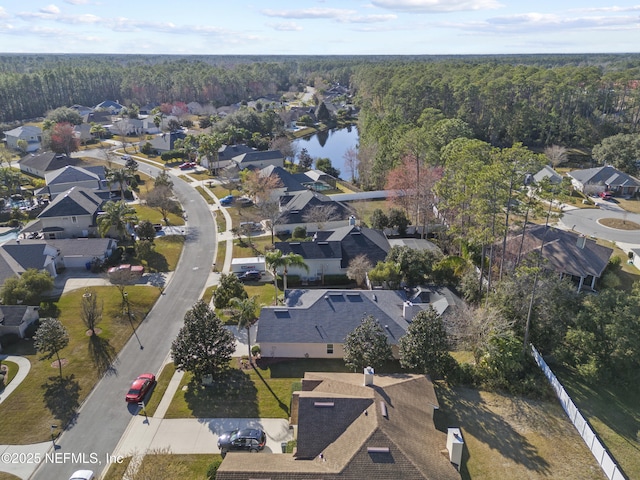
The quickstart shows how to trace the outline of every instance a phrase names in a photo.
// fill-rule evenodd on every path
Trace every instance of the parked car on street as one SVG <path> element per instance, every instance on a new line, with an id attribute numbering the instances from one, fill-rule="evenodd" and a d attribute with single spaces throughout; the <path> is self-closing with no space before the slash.
<path id="1" fill-rule="evenodd" d="M 249 270 L 242 273 L 238 276 L 238 278 L 241 282 L 252 281 L 258 281 L 261 279 L 262 275 L 263 274 L 259 271 L 255 270 Z"/>
<path id="2" fill-rule="evenodd" d="M 95 479 L 94 472 L 90 470 L 76 470 L 71 476 L 69 480 L 91 480 Z"/>
<path id="3" fill-rule="evenodd" d="M 125 398 L 127 403 L 137 403 L 143 400 L 147 394 L 152 388 L 156 381 L 155 375 L 150 373 L 146 373 L 141 375 L 135 380 L 133 382 Z"/>
<path id="4" fill-rule="evenodd" d="M 248 428 L 247 429 L 235 430 L 224 433 L 218 438 L 218 447 L 223 457 L 229 450 L 245 450 L 254 453 L 264 449 L 266 442 L 266 433 L 260 429 Z"/>
<path id="5" fill-rule="evenodd" d="M 611 193 L 607 191 L 604 191 L 599 193 L 600 198 L 604 199 L 605 200 L 611 200 L 612 196 L 612 194 Z"/>

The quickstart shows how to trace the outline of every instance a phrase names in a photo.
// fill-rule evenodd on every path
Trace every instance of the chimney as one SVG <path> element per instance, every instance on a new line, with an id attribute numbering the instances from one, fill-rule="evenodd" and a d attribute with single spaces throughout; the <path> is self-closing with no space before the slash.
<path id="1" fill-rule="evenodd" d="M 414 314 L 415 309 L 413 303 L 409 301 L 404 301 L 403 304 L 403 311 L 402 315 L 403 319 L 407 321 L 411 321 L 415 315 Z"/>
<path id="2" fill-rule="evenodd" d="M 579 235 L 576 243 L 578 248 L 583 249 L 584 249 L 586 242 L 586 236 L 584 235 Z"/>
<path id="3" fill-rule="evenodd" d="M 364 386 L 373 386 L 374 382 L 374 369 L 371 367 L 365 367 L 364 370 Z"/>

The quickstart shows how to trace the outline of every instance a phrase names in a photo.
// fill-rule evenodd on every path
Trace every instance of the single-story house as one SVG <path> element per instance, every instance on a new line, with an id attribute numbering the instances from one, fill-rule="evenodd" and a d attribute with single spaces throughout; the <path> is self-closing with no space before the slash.
<path id="1" fill-rule="evenodd" d="M 26 155 L 19 160 L 19 167 L 22 172 L 36 176 L 40 178 L 44 178 L 48 172 L 56 171 L 68 166 L 80 166 L 84 164 L 81 159 L 74 157 L 69 157 L 66 155 L 53 152 L 42 152 L 44 153 Z"/>
<path id="2" fill-rule="evenodd" d="M 142 119 L 124 118 L 119 118 L 114 120 L 112 124 L 108 128 L 110 132 L 114 135 L 136 136 L 145 133 L 150 133 L 145 130 L 144 126 L 144 122 Z"/>
<path id="3" fill-rule="evenodd" d="M 74 238 L 70 239 L 63 239 L 45 240 L 47 244 L 58 250 L 59 254 L 59 266 L 69 269 L 88 269 L 93 261 L 98 260 L 103 262 L 110 257 L 117 248 L 117 240 L 110 238 Z"/>
<path id="4" fill-rule="evenodd" d="M 640 180 L 632 176 L 618 170 L 611 166 L 592 168 L 572 171 L 567 174 L 571 179 L 572 183 L 576 189 L 588 195 L 594 195 L 605 191 L 610 193 L 615 196 L 632 196 L 637 194 L 640 189 Z"/>
<path id="5" fill-rule="evenodd" d="M 92 126 L 83 122 L 82 124 L 74 126 L 74 135 L 83 145 L 93 140 L 95 138 L 91 132 Z"/>
<path id="6" fill-rule="evenodd" d="M 406 331 L 409 324 L 417 313 L 432 306 L 440 315 L 459 305 L 459 300 L 447 287 L 426 287 L 410 292 L 390 290 L 352 290 L 298 289 L 286 291 L 285 306 L 262 307 L 258 322 L 256 342 L 260 344 L 263 357 L 309 358 L 343 358 L 344 354 L 343 346 L 346 336 L 357 327 L 365 316 L 372 315 L 382 326 L 396 357 L 398 340 Z"/>
<path id="7" fill-rule="evenodd" d="M 280 197 L 280 205 L 281 215 L 274 227 L 275 233 L 291 232 L 298 226 L 305 227 L 309 234 L 321 230 L 330 230 L 348 225 L 355 212 L 345 203 L 333 200 L 329 197 L 320 193 L 305 189 L 302 191 L 286 194 Z"/>
<path id="8" fill-rule="evenodd" d="M 38 216 L 36 220 L 27 225 L 21 232 L 25 233 L 42 231 L 46 239 L 52 239 L 86 237 L 97 234 L 97 228 L 96 219 L 104 200 L 93 191 L 82 187 L 73 187 L 64 193 L 56 196 Z"/>
<path id="9" fill-rule="evenodd" d="M 95 123 L 106 127 L 111 124 L 112 120 L 112 113 L 108 110 L 98 110 L 89 112 L 83 115 L 83 119 L 84 123 L 89 124 Z"/>
<path id="10" fill-rule="evenodd" d="M 26 125 L 4 132 L 7 148 L 17 150 L 22 150 L 18 143 L 22 140 L 26 141 L 26 152 L 33 152 L 40 149 L 42 140 L 42 128 L 35 126 Z"/>
<path id="11" fill-rule="evenodd" d="M 169 130 L 169 123 L 172 119 L 178 121 L 178 117 L 171 115 L 154 115 L 150 114 L 145 117 L 141 117 L 142 123 L 142 131 L 148 134 L 158 134 L 165 130 Z M 160 121 L 156 126 L 156 120 Z"/>
<path id="12" fill-rule="evenodd" d="M 301 390 L 294 392 L 291 408 L 291 425 L 297 425 L 297 446 L 294 454 L 264 455 L 228 454 L 216 472 L 217 480 L 242 480 L 259 479 L 282 480 L 338 480 L 384 479 L 413 480 L 427 479 L 450 480 L 460 479 L 460 475 L 446 454 L 448 436 L 434 426 L 434 411 L 440 407 L 432 382 L 425 375 L 405 374 L 378 375 L 370 368 L 363 373 L 342 373 L 306 372 L 302 381 Z"/>
<path id="13" fill-rule="evenodd" d="M 533 181 L 538 184 L 547 178 L 552 185 L 559 185 L 562 181 L 562 176 L 557 172 L 549 165 L 545 165 L 540 171 L 533 175 Z"/>
<path id="14" fill-rule="evenodd" d="M 39 306 L 13 305 L 0 305 L 0 337 L 11 334 L 19 336 L 21 338 L 25 338 L 25 333 L 28 327 L 39 320 Z M 2 350 L 2 345 L 0 341 L 0 353 Z"/>
<path id="15" fill-rule="evenodd" d="M 229 167 L 232 165 L 237 168 L 236 164 L 233 160 L 233 158 L 243 154 L 255 151 L 256 150 L 244 144 L 237 144 L 233 145 L 222 145 L 218 151 L 218 158 L 213 161 L 213 165 L 210 165 L 209 160 L 206 156 L 201 156 L 199 159 L 202 166 L 209 169 L 213 169 L 215 171 L 224 169 Z"/>
<path id="16" fill-rule="evenodd" d="M 77 111 L 79 115 L 83 117 L 93 112 L 94 108 L 78 104 L 73 104 L 70 108 Z"/>
<path id="17" fill-rule="evenodd" d="M 527 224 L 524 230 L 524 240 L 521 234 L 510 236 L 507 240 L 505 260 L 508 264 L 515 264 L 528 255 L 538 251 L 542 248 L 543 266 L 564 275 L 568 275 L 578 282 L 578 291 L 582 290 L 585 284 L 594 291 L 596 281 L 603 273 L 614 250 L 599 244 L 583 235 L 543 225 Z M 495 254 L 498 258 L 502 249 L 502 245 L 495 246 L 499 251 Z"/>
<path id="18" fill-rule="evenodd" d="M 299 275 L 303 282 L 307 280 L 322 280 L 325 275 L 333 275 L 346 274 L 350 262 L 359 255 L 365 255 L 373 266 L 380 261 L 384 261 L 390 248 L 389 242 L 381 231 L 352 225 L 328 231 L 317 231 L 312 241 L 294 242 L 275 242 L 275 248 L 286 254 L 292 253 L 301 255 L 309 269 L 309 272 L 299 267 L 292 266 L 288 268 L 289 275 Z"/>
<path id="19" fill-rule="evenodd" d="M 282 167 L 278 166 L 270 165 L 260 170 L 260 177 L 276 177 L 279 182 L 279 187 L 273 189 L 271 193 L 271 199 L 275 200 L 284 195 L 307 190 L 293 175 Z"/>

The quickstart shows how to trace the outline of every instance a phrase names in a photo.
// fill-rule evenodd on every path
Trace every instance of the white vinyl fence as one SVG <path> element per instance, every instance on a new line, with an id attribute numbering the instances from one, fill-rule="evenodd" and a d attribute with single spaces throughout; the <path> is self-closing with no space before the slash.
<path id="1" fill-rule="evenodd" d="M 599 464 L 609 480 L 626 480 L 626 478 L 620 470 L 609 453 L 578 409 L 562 385 L 532 343 L 531 348 L 532 356 L 549 381 L 566 413 Z"/>

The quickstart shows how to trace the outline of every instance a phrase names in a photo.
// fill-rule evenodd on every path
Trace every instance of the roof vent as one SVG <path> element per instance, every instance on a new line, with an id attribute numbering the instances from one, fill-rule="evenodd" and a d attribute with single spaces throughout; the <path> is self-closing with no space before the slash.
<path id="1" fill-rule="evenodd" d="M 320 402 L 316 401 L 315 403 L 314 401 L 314 407 L 319 408 L 333 408 L 334 406 L 334 402 Z"/>
<path id="2" fill-rule="evenodd" d="M 390 453 L 390 451 L 389 447 L 368 447 L 367 450 L 368 453 Z"/>
<path id="3" fill-rule="evenodd" d="M 383 417 L 388 419 L 388 411 L 386 403 L 384 401 L 380 401 L 380 404 L 381 414 Z"/>
<path id="4" fill-rule="evenodd" d="M 577 247 L 581 249 L 584 249 L 586 242 L 586 236 L 584 235 L 579 235 L 577 239 Z"/>

